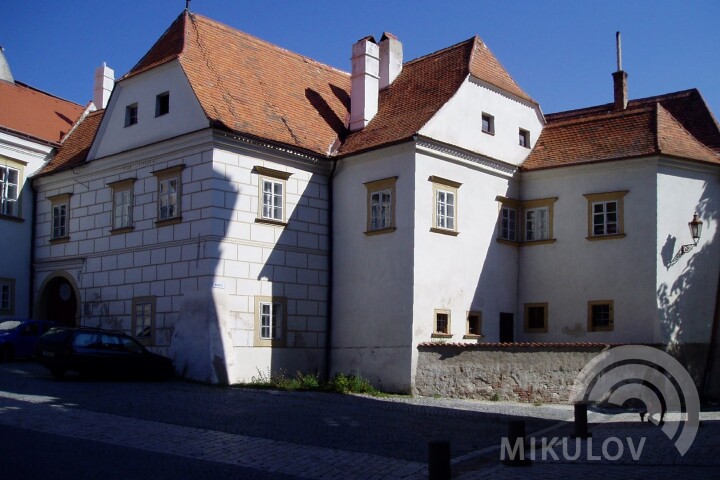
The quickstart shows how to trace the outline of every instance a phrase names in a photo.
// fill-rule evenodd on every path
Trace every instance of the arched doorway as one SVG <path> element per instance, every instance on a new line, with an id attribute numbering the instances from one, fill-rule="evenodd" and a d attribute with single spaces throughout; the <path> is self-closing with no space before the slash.
<path id="1" fill-rule="evenodd" d="M 43 287 L 39 298 L 38 307 L 38 315 L 40 319 L 57 321 L 62 324 L 72 326 L 77 325 L 78 298 L 73 284 L 67 279 L 61 276 L 57 276 L 47 281 Z"/>

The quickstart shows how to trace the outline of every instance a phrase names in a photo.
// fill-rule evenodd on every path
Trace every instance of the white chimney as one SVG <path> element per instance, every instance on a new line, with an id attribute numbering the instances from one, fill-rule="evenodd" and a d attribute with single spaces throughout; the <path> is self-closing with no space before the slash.
<path id="1" fill-rule="evenodd" d="M 395 80 L 402 70 L 403 62 L 403 55 L 402 44 L 397 37 L 388 32 L 384 32 L 379 45 L 380 51 L 380 75 L 379 88 L 382 89 L 390 85 Z"/>
<path id="2" fill-rule="evenodd" d="M 352 48 L 351 98 L 350 130 L 355 131 L 364 128 L 376 114 L 378 109 L 379 61 L 379 49 L 372 35 L 358 41 Z"/>
<path id="3" fill-rule="evenodd" d="M 106 66 L 104 61 L 102 65 L 95 70 L 93 98 L 93 102 L 98 109 L 102 109 L 106 108 L 110 95 L 114 86 L 114 70 Z"/>

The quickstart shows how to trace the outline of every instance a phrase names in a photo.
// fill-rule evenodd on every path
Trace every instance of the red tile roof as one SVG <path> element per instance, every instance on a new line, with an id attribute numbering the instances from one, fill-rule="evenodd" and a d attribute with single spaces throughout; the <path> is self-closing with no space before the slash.
<path id="1" fill-rule="evenodd" d="M 80 122 L 62 144 L 54 158 L 43 166 L 38 172 L 36 176 L 40 176 L 65 170 L 78 166 L 84 163 L 102 118 L 105 110 L 100 110 L 89 114 Z"/>
<path id="2" fill-rule="evenodd" d="M 53 144 L 59 144 L 63 136 L 68 133 L 73 125 L 84 111 L 84 107 L 41 91 L 19 82 L 9 82 L 0 80 L 0 128 L 17 134 Z"/>
<path id="3" fill-rule="evenodd" d="M 327 155 L 338 138 L 344 135 L 348 116 L 350 75 L 274 45 L 199 15 L 185 12 L 181 14 L 138 64 L 124 78 L 128 78 L 161 64 L 178 59 L 207 117 L 213 126 L 321 155 Z"/>
<path id="4" fill-rule="evenodd" d="M 705 105 L 690 101 L 693 97 L 702 99 L 691 91 L 644 99 L 629 102 L 627 109 L 620 111 L 613 109 L 611 105 L 606 105 L 545 116 L 547 123 L 532 152 L 522 166 L 525 171 L 647 156 L 664 155 L 711 163 L 720 164 L 720 154 L 713 149 L 713 127 L 718 127 L 714 120 L 707 126 L 707 118 L 712 116 Z M 691 128 L 708 141 L 709 145 L 704 144 L 690 132 Z M 677 112 L 680 118 L 673 115 L 670 108 Z"/>
<path id="5" fill-rule="evenodd" d="M 536 103 L 518 86 L 482 41 L 477 36 L 458 44 L 406 63 L 397 79 L 388 87 L 380 91 L 378 113 L 365 128 L 349 135 L 339 151 L 340 155 L 347 155 L 407 140 L 417 133 L 448 100 L 452 97 L 466 78 L 470 75 L 496 87 L 532 103 Z"/>

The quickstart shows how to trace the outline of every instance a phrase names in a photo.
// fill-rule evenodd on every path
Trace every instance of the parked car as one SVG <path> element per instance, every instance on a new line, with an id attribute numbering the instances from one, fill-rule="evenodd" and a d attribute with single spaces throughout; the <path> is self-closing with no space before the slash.
<path id="1" fill-rule="evenodd" d="M 172 359 L 150 352 L 140 343 L 126 334 L 114 331 L 81 327 L 58 327 L 50 330 L 41 337 L 35 349 L 35 358 L 43 365 L 48 368 L 53 376 L 60 379 L 68 370 L 88 375 L 122 377 L 138 377 L 158 379 L 170 378 L 174 371 Z"/>
<path id="2" fill-rule="evenodd" d="M 41 336 L 51 328 L 58 325 L 57 323 L 43 320 L 21 319 L 5 319 L 0 324 L 0 361 L 9 361 L 16 357 L 27 357 L 31 356 L 37 343 Z"/>

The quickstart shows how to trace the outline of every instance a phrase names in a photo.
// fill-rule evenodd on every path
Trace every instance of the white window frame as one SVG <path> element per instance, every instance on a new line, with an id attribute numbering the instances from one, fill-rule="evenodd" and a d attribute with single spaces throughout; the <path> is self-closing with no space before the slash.
<path id="1" fill-rule="evenodd" d="M 111 216 L 112 216 L 111 233 L 122 233 L 133 229 L 133 223 L 134 183 L 136 179 L 132 178 L 108 184 L 112 190 L 112 200 L 113 204 Z"/>
<path id="2" fill-rule="evenodd" d="M 527 208 L 524 212 L 524 241 L 529 242 L 546 240 L 550 239 L 550 214 L 549 207 L 545 206 L 538 206 L 540 207 Z"/>
<path id="3" fill-rule="evenodd" d="M 629 191 L 616 191 L 614 192 L 609 192 L 584 195 L 588 202 L 588 240 L 605 240 L 622 238 L 625 236 L 624 215 L 624 197 Z M 615 204 L 615 221 L 609 221 L 608 205 Z M 609 231 L 609 225 L 614 225 L 615 231 L 613 232 Z M 600 211 L 596 212 L 596 207 L 600 207 Z M 600 230 L 596 231 L 596 226 L 600 226 Z M 599 220 L 598 224 L 595 220 Z"/>
<path id="4" fill-rule="evenodd" d="M 518 242 L 518 209 L 509 205 L 501 205 L 501 212 L 499 230 L 499 238 L 511 242 Z"/>
<path id="5" fill-rule="evenodd" d="M 0 214 L 12 217 L 20 217 L 20 202 L 19 202 L 22 173 L 21 169 L 7 165 L 0 165 Z M 15 173 L 15 183 L 10 182 L 11 171 Z M 12 193 L 14 189 L 14 196 Z"/>
<path id="6" fill-rule="evenodd" d="M 153 172 L 153 175 L 157 177 L 158 182 L 157 195 L 157 216 L 156 225 L 160 226 L 182 222 L 182 172 L 185 165 L 178 165 L 161 170 Z M 173 207 L 172 212 L 169 212 L 169 207 Z M 174 191 L 170 191 L 170 187 L 174 187 Z"/>
<path id="7" fill-rule="evenodd" d="M 287 225 L 287 181 L 293 173 L 276 170 L 261 166 L 255 166 L 252 172 L 258 174 L 258 210 L 256 222 L 283 226 Z M 270 190 L 266 191 L 266 186 L 270 186 Z M 276 192 L 279 187 L 280 193 Z"/>
<path id="8" fill-rule="evenodd" d="M 143 297 L 134 297 L 132 300 L 132 336 L 141 343 L 147 345 L 151 345 L 155 344 L 156 308 L 156 296 L 145 296 Z"/>
<path id="9" fill-rule="evenodd" d="M 287 302 L 285 297 L 259 296 L 255 298 L 255 337 L 254 346 L 260 346 L 281 347 L 286 345 L 287 329 Z"/>
<path id="10" fill-rule="evenodd" d="M 61 242 L 69 240 L 70 201 L 71 193 L 67 193 L 48 197 L 51 202 L 50 225 L 50 242 L 54 241 Z"/>
<path id="11" fill-rule="evenodd" d="M 367 219 L 366 234 L 371 234 L 388 233 L 395 230 L 395 188 L 397 177 L 392 177 L 365 183 L 367 191 Z"/>
<path id="12" fill-rule="evenodd" d="M 462 184 L 458 182 L 435 176 L 428 177 L 433 185 L 433 211 L 431 232 L 456 236 L 459 232 L 458 227 L 458 219 L 459 215 L 458 202 L 458 189 Z"/>

